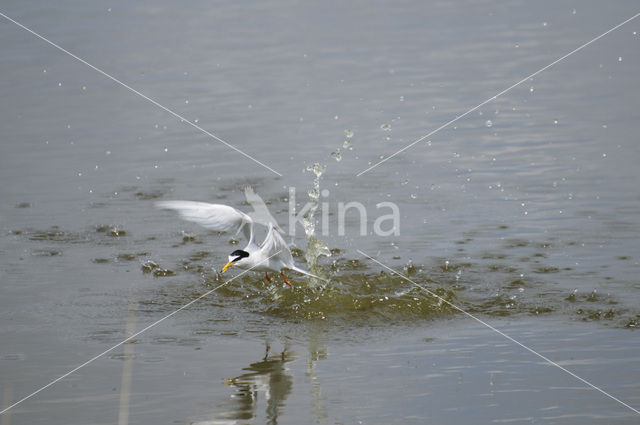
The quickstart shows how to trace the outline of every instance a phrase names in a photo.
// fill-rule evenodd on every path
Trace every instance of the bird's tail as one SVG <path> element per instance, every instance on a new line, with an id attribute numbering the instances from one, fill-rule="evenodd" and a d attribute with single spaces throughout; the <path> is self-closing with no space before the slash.
<path id="1" fill-rule="evenodd" d="M 303 269 L 294 266 L 290 268 L 295 271 L 308 276 L 313 277 L 326 282 L 329 282 L 329 280 L 318 276 L 311 273 Z"/>

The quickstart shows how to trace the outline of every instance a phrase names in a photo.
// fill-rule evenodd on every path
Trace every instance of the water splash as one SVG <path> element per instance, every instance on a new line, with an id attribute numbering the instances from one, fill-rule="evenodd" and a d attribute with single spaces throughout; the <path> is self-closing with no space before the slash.
<path id="1" fill-rule="evenodd" d="M 314 216 L 319 206 L 320 188 L 320 179 L 327 166 L 317 163 L 308 166 L 306 170 L 314 173 L 315 177 L 313 183 L 313 187 L 309 190 L 308 195 L 311 202 L 311 207 L 308 212 L 303 217 L 303 224 L 307 240 L 307 245 L 305 253 L 305 257 L 309 270 L 313 273 L 322 276 L 326 273 L 318 264 L 318 257 L 322 255 L 329 257 L 331 254 L 327 246 L 320 240 L 315 237 L 315 221 Z M 310 282 L 314 285 L 319 284 L 318 279 L 311 278 Z"/>

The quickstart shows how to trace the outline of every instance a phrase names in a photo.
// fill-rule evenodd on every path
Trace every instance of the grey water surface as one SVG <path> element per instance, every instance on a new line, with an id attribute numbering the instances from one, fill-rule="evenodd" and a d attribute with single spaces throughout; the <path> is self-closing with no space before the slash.
<path id="1" fill-rule="evenodd" d="M 361 172 L 639 12 L 633 1 L 428 1 L 276 2 L 192 1 L 29 2 L 5 0 L 1 12 L 234 146 L 237 152 L 0 16 L 0 406 L 2 410 L 202 295 L 210 294 L 2 414 L 0 424 L 304 424 L 627 424 L 638 423 L 640 404 L 640 244 L 640 85 L 640 18 L 633 20 L 427 138 L 357 177 Z M 218 272 L 242 241 L 237 235 L 213 233 L 153 207 L 158 200 L 184 199 L 227 204 L 248 212 L 243 190 L 251 185 L 287 230 L 293 189 L 298 210 L 304 207 L 316 176 L 306 169 L 316 163 L 327 166 L 319 181 L 321 194 L 314 235 L 330 248 L 331 256 L 320 256 L 318 268 L 332 282 L 320 286 L 291 273 L 292 288 L 253 272 L 223 284 L 238 271 Z M 373 223 L 389 211 L 377 204 L 392 201 L 400 213 L 399 234 L 380 235 Z M 288 239 L 302 268 L 307 238 L 298 223 Z M 442 298 L 553 361 L 555 366 L 447 304 Z M 365 206 L 366 222 L 350 209 L 341 235 L 339 207 L 355 201 Z M 412 283 L 362 255 L 359 250 L 399 272 Z M 562 366 L 600 389 L 593 388 L 557 367 Z"/>

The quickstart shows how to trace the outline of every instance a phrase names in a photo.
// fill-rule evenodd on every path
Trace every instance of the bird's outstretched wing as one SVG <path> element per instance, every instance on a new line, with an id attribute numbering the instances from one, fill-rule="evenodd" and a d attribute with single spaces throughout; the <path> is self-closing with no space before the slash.
<path id="1" fill-rule="evenodd" d="M 268 227 L 270 223 L 276 230 L 282 233 L 283 232 L 276 220 L 270 212 L 262 198 L 257 194 L 255 192 L 251 186 L 246 186 L 244 190 L 246 201 L 250 204 L 253 209 L 253 212 L 248 213 L 255 223 L 259 223 Z"/>
<path id="2" fill-rule="evenodd" d="M 250 243 L 253 243 L 253 221 L 248 215 L 232 207 L 221 204 L 213 204 L 201 202 L 187 201 L 161 201 L 154 204 L 159 208 L 177 211 L 183 219 L 197 223 L 206 228 L 221 232 L 231 232 L 237 234 L 241 229 Z"/>

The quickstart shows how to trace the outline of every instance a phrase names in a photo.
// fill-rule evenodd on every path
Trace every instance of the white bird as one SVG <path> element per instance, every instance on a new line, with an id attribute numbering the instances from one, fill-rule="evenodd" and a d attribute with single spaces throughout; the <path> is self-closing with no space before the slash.
<path id="1" fill-rule="evenodd" d="M 267 222 L 268 230 L 267 234 L 260 247 L 253 241 L 253 228 L 254 220 L 248 215 L 232 207 L 226 205 L 189 201 L 161 201 L 154 204 L 159 208 L 177 211 L 183 219 L 197 223 L 209 229 L 221 232 L 233 232 L 238 233 L 242 230 L 249 243 L 244 249 L 233 251 L 229 256 L 229 260 L 222 269 L 222 274 L 233 265 L 242 269 L 265 272 L 265 276 L 270 282 L 269 271 L 279 271 L 286 285 L 292 285 L 284 276 L 283 269 L 290 269 L 305 275 L 325 280 L 307 271 L 297 267 L 294 262 L 291 252 L 287 244 L 271 222 Z"/>

